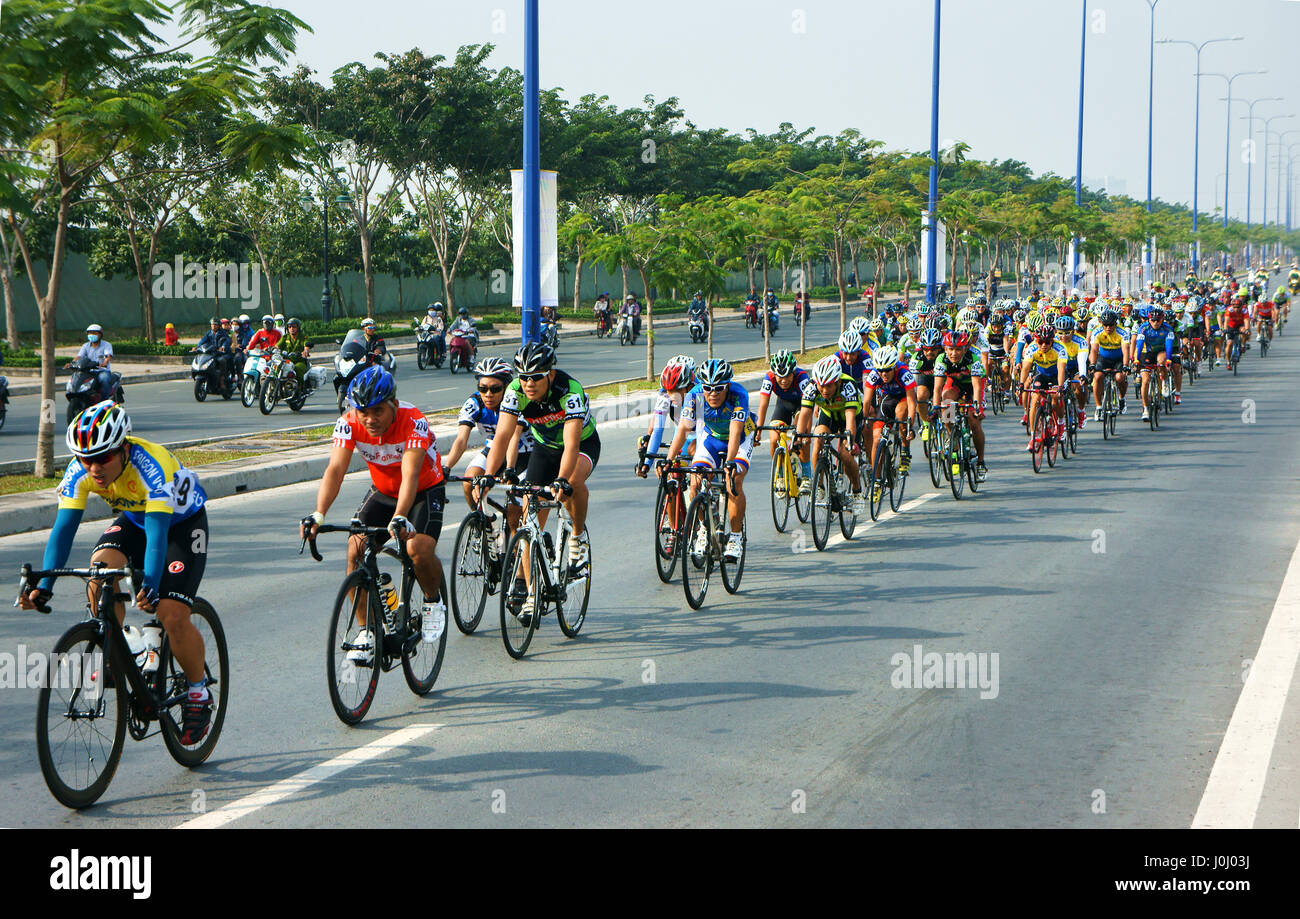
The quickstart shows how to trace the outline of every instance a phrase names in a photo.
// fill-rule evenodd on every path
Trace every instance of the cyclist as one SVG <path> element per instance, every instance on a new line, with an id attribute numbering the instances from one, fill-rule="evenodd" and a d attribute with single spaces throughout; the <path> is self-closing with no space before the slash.
<path id="1" fill-rule="evenodd" d="M 921 332 L 918 349 L 911 361 L 909 369 L 916 382 L 916 393 L 923 441 L 928 441 L 931 433 L 930 419 L 934 389 L 934 367 L 942 351 L 943 335 L 937 328 L 927 328 Z"/>
<path id="2" fill-rule="evenodd" d="M 772 417 L 772 425 L 787 427 L 794 422 L 800 410 L 803 389 L 809 378 L 807 371 L 798 368 L 794 354 L 789 349 L 781 349 L 774 353 L 770 360 L 770 371 L 765 375 L 761 385 L 757 425 L 760 428 L 766 426 L 770 401 L 775 396 L 777 404 Z M 795 449 L 799 453 L 802 470 L 801 493 L 807 494 L 810 489 L 811 471 L 806 449 L 800 443 Z M 773 458 L 780 432 L 772 431 L 769 437 L 769 457 Z"/>
<path id="3" fill-rule="evenodd" d="M 984 366 L 978 352 L 972 348 L 969 332 L 959 329 L 944 334 L 944 351 L 935 364 L 936 389 L 942 401 L 964 402 L 973 405 L 967 412 L 973 440 L 977 453 L 977 476 L 981 482 L 987 474 L 984 457 L 985 440 L 981 420 L 984 414 L 983 400 L 985 377 Z"/>
<path id="4" fill-rule="evenodd" d="M 1080 365 L 1079 355 L 1083 353 L 1085 360 L 1089 353 L 1089 345 L 1085 338 L 1076 332 L 1076 323 L 1072 314 L 1058 316 L 1054 323 L 1056 338 L 1066 349 L 1068 358 L 1066 372 L 1068 382 L 1075 392 L 1077 408 L 1076 420 L 1080 431 L 1086 422 L 1087 390 L 1084 385 L 1084 377 Z"/>
<path id="5" fill-rule="evenodd" d="M 752 438 L 754 427 L 747 390 L 733 379 L 734 371 L 726 360 L 712 359 L 701 365 L 696 375 L 696 384 L 685 396 L 679 425 L 667 452 L 667 460 L 671 464 L 683 449 L 688 435 L 693 429 L 696 435 L 696 446 L 691 470 L 725 469 L 729 480 L 729 490 L 736 492 L 727 503 L 730 531 L 724 554 L 729 559 L 739 559 L 742 552 L 742 537 L 745 512 L 744 478 L 748 470 L 753 446 Z M 700 477 L 692 475 L 688 500 L 693 500 L 699 489 Z"/>
<path id="6" fill-rule="evenodd" d="M 646 434 L 640 439 L 639 446 L 645 449 L 634 473 L 644 479 L 650 467 L 645 455 L 657 453 L 662 443 L 664 431 L 668 422 L 678 423 L 686 392 L 690 391 L 695 383 L 696 362 L 687 355 L 678 355 L 669 360 L 661 373 L 661 388 L 655 402 Z M 688 437 L 687 452 L 691 456 L 694 451 L 694 433 Z"/>
<path id="7" fill-rule="evenodd" d="M 314 535 L 337 497 L 354 452 L 358 449 L 368 466 L 372 484 L 353 516 L 366 526 L 385 526 L 390 534 L 404 544 L 423 592 L 422 631 L 436 642 L 446 625 L 446 610 L 441 598 L 442 567 L 436 553 L 446 502 L 444 476 L 434 436 L 423 413 L 411 403 L 399 401 L 393 376 L 383 366 L 368 366 L 352 380 L 347 393 L 351 407 L 335 424 L 331 454 L 317 493 L 315 510 L 300 522 L 300 536 Z M 374 635 L 365 623 L 365 605 L 361 604 L 358 611 L 361 629 L 347 655 L 348 659 L 366 666 L 374 659 Z M 358 534 L 348 539 L 347 572 L 355 570 L 366 539 Z"/>
<path id="8" fill-rule="evenodd" d="M 1095 420 L 1102 421 L 1103 379 L 1102 370 L 1117 370 L 1115 378 L 1120 395 L 1120 410 L 1123 414 L 1129 379 L 1123 370 L 1130 357 L 1130 337 L 1127 332 L 1119 327 L 1119 317 L 1117 311 L 1107 308 L 1101 314 L 1099 327 L 1093 332 L 1089 346 L 1089 364 L 1093 378 L 1093 392 L 1095 399 Z"/>
<path id="9" fill-rule="evenodd" d="M 1026 449 L 1026 453 L 1043 444 L 1034 433 L 1038 415 L 1041 410 L 1042 392 L 1054 386 L 1060 390 L 1064 390 L 1068 357 L 1065 347 L 1055 341 L 1055 328 L 1046 322 L 1040 322 L 1034 332 L 1034 340 L 1024 351 L 1022 357 L 1021 386 L 1029 395 L 1025 421 L 1030 432 L 1030 439 Z M 1058 394 L 1052 401 L 1052 411 L 1056 424 L 1048 424 L 1048 437 L 1057 437 L 1060 432 L 1061 403 Z"/>
<path id="10" fill-rule="evenodd" d="M 851 485 L 851 508 L 855 516 L 861 516 L 865 508 L 858 465 L 853 455 L 853 447 L 857 439 L 857 427 L 861 401 L 858 389 L 852 378 L 843 372 L 834 354 L 818 361 L 813 367 L 810 380 L 803 389 L 800 412 L 796 425 L 798 433 L 810 433 L 839 438 L 838 453 L 842 466 L 849 474 Z M 812 474 L 816 474 L 818 454 L 813 455 Z"/>
<path id="11" fill-rule="evenodd" d="M 603 292 L 596 300 L 593 306 L 593 314 L 598 330 L 602 332 L 607 331 L 610 327 L 610 311 L 611 307 L 608 292 Z"/>
<path id="12" fill-rule="evenodd" d="M 156 444 L 131 435 L 130 419 L 123 408 L 106 399 L 82 411 L 66 429 L 65 443 L 73 456 L 58 487 L 58 512 L 45 549 L 43 569 L 60 568 L 66 563 L 90 493 L 98 494 L 117 515 L 99 538 L 89 560 L 115 569 L 128 565 L 144 571 L 135 600 L 140 609 L 155 616 L 169 637 L 171 648 L 188 681 L 180 740 L 186 747 L 198 743 L 208 732 L 212 701 L 205 679 L 203 640 L 190 621 L 190 612 L 204 571 L 208 549 L 206 495 L 196 474 L 183 466 L 171 452 Z M 19 602 L 25 610 L 52 597 L 52 579 L 26 586 Z M 100 586 L 92 581 L 89 588 L 92 607 L 97 603 Z M 117 603 L 116 614 L 120 625 L 125 617 L 125 604 Z"/>
<path id="13" fill-rule="evenodd" d="M 838 339 L 839 349 L 833 355 L 840 364 L 841 372 L 848 376 L 854 383 L 860 394 L 862 390 L 863 378 L 870 359 L 870 352 L 860 347 L 861 337 L 850 327 Z"/>
<path id="14" fill-rule="evenodd" d="M 1138 331 L 1133 340 L 1133 348 L 1134 360 L 1141 373 L 1140 390 L 1143 408 L 1142 413 L 1142 420 L 1149 420 L 1149 384 L 1152 371 L 1158 366 L 1170 361 L 1174 352 L 1175 336 L 1171 328 L 1163 322 L 1163 311 L 1160 307 L 1154 306 L 1148 310 L 1148 321 Z"/>
<path id="15" fill-rule="evenodd" d="M 900 470 L 906 472 L 911 466 L 910 442 L 912 438 L 912 425 L 917 415 L 916 381 L 907 363 L 903 361 L 897 349 L 891 345 L 883 345 L 872 354 L 873 370 L 865 377 L 862 401 L 865 415 L 869 410 L 874 415 L 869 433 L 870 441 L 869 455 L 872 470 L 874 469 L 876 454 L 883 439 L 884 423 L 876 418 L 895 419 L 907 423 L 902 430 L 903 454 L 900 460 Z M 875 488 L 882 487 L 878 481 Z"/>
<path id="16" fill-rule="evenodd" d="M 570 543 L 569 567 L 572 577 L 578 577 L 589 564 L 589 543 L 585 528 L 589 498 L 587 481 L 598 462 L 602 445 L 591 412 L 588 397 L 579 381 L 555 367 L 555 352 L 543 342 L 530 342 L 520 347 L 514 358 L 515 379 L 506 389 L 500 409 L 497 431 L 485 462 L 487 476 L 496 476 L 503 467 L 508 445 L 517 428 L 526 425 L 534 443 L 524 480 L 532 485 L 549 486 L 554 497 L 566 506 L 578 537 Z M 527 586 L 528 573 L 515 580 L 509 600 L 512 609 L 521 619 L 532 616 L 532 595 Z M 545 508 L 538 513 L 539 522 L 544 526 L 548 513 Z M 491 478 L 484 485 L 491 488 Z"/>
<path id="17" fill-rule="evenodd" d="M 1248 350 L 1250 335 L 1250 317 L 1240 294 L 1234 295 L 1222 313 L 1222 323 L 1224 330 L 1226 342 L 1230 343 L 1233 338 L 1243 337 L 1242 351 Z"/>
<path id="18" fill-rule="evenodd" d="M 472 371 L 477 379 L 476 392 L 471 394 L 462 406 L 459 414 L 457 435 L 443 460 L 445 474 L 451 470 L 465 453 L 471 433 L 477 428 L 481 430 L 484 440 L 484 446 L 472 456 L 466 468 L 465 477 L 472 479 L 485 473 L 487 460 L 499 423 L 499 411 L 506 389 L 513 381 L 513 370 L 502 358 L 490 357 L 477 362 Z M 507 466 L 520 476 L 526 469 L 533 446 L 531 437 L 525 427 L 518 426 L 508 449 L 506 458 Z M 522 513 L 522 505 L 512 500 L 506 509 L 508 530 L 515 530 Z M 472 511 L 477 505 L 473 499 L 471 482 L 463 482 L 465 500 Z"/>
<path id="19" fill-rule="evenodd" d="M 1253 316 L 1257 324 L 1259 338 L 1261 342 L 1266 340 L 1271 343 L 1273 326 L 1276 315 L 1276 307 L 1274 301 L 1268 300 L 1260 300 L 1254 305 Z"/>

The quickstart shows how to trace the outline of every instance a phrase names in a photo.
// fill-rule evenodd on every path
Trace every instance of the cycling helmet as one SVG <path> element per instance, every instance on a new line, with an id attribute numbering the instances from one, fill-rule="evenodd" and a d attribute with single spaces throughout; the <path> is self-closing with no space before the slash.
<path id="1" fill-rule="evenodd" d="M 1024 323 L 1028 314 L 1024 309 L 1017 309 L 1012 316 L 1014 322 L 1018 324 Z"/>
<path id="2" fill-rule="evenodd" d="M 874 368 L 878 371 L 891 369 L 896 367 L 900 358 L 899 353 L 896 348 L 890 345 L 885 345 L 875 350 L 872 356 L 872 363 Z"/>
<path id="3" fill-rule="evenodd" d="M 870 324 L 866 317 L 860 316 L 854 318 L 849 324 L 848 329 L 853 331 L 860 335 L 867 334 Z"/>
<path id="4" fill-rule="evenodd" d="M 942 346 L 942 333 L 936 328 L 927 328 L 921 333 L 920 340 L 920 346 L 923 348 L 936 348 Z"/>
<path id="5" fill-rule="evenodd" d="M 958 323 L 958 330 L 973 338 L 976 337 L 979 325 L 975 320 Z"/>
<path id="6" fill-rule="evenodd" d="M 734 374 L 731 364 L 724 360 L 715 358 L 706 361 L 698 370 L 696 376 L 696 381 L 700 384 L 707 386 L 719 385 L 731 382 Z"/>
<path id="7" fill-rule="evenodd" d="M 929 302 L 923 302 L 917 306 L 917 314 L 923 317 L 927 316 L 931 312 L 932 306 Z"/>
<path id="8" fill-rule="evenodd" d="M 1162 320 L 1164 316 L 1164 312 L 1163 309 L 1157 306 L 1152 306 L 1147 311 L 1147 318 L 1151 321 Z"/>
<path id="9" fill-rule="evenodd" d="M 796 358 L 790 350 L 786 349 L 781 349 L 774 353 L 770 360 L 770 367 L 772 371 L 776 376 L 781 377 L 794 372 L 797 366 Z"/>
<path id="10" fill-rule="evenodd" d="M 673 392 L 690 387 L 691 382 L 684 372 L 682 365 L 671 361 L 664 367 L 660 378 L 661 386 L 664 392 Z"/>
<path id="11" fill-rule="evenodd" d="M 1119 320 L 1119 315 L 1115 310 L 1107 308 L 1103 310 L 1100 316 L 1100 320 L 1103 326 L 1109 326 L 1116 325 Z"/>
<path id="12" fill-rule="evenodd" d="M 963 308 L 971 308 L 976 304 L 976 300 L 974 296 L 969 296 L 965 299 Z"/>
<path id="13" fill-rule="evenodd" d="M 876 333 L 884 330 L 884 324 L 883 320 L 876 318 L 871 321 L 869 325 L 869 332 Z"/>
<path id="14" fill-rule="evenodd" d="M 1071 303 L 1067 303 L 1060 308 L 1060 314 L 1064 316 L 1072 315 L 1075 310 L 1075 306 Z"/>
<path id="15" fill-rule="evenodd" d="M 947 330 L 950 326 L 949 317 L 943 314 L 938 314 L 937 316 L 933 317 L 935 322 L 936 327 L 942 330 Z"/>
<path id="16" fill-rule="evenodd" d="M 924 320 L 919 316 L 914 316 L 908 320 L 907 327 L 908 331 L 914 334 L 920 332 L 924 326 Z"/>
<path id="17" fill-rule="evenodd" d="M 1043 324 L 1034 334 L 1034 338 L 1037 343 L 1042 344 L 1050 344 L 1054 339 L 1054 329 L 1049 325 Z"/>
<path id="18" fill-rule="evenodd" d="M 977 317 L 975 310 L 969 307 L 966 307 L 959 311 L 956 318 L 958 323 L 961 324 L 970 321 L 974 321 Z"/>
<path id="19" fill-rule="evenodd" d="M 988 327 L 990 331 L 998 331 L 1005 328 L 1005 319 L 1000 315 L 996 315 L 991 318 Z"/>
<path id="20" fill-rule="evenodd" d="M 1030 313 L 1025 320 L 1025 325 L 1031 333 L 1038 333 L 1045 323 L 1042 315 L 1038 313 Z"/>
<path id="21" fill-rule="evenodd" d="M 479 361 L 471 370 L 476 377 L 497 377 L 508 383 L 513 379 L 513 370 L 506 361 L 498 357 L 488 357 Z"/>
<path id="22" fill-rule="evenodd" d="M 370 408 L 388 400 L 396 400 L 396 388 L 392 375 L 381 366 L 375 365 L 366 368 L 353 379 L 348 391 L 348 397 L 353 406 L 359 409 Z"/>
<path id="23" fill-rule="evenodd" d="M 1066 315 L 1061 315 L 1054 322 L 1055 329 L 1063 333 L 1072 333 L 1075 328 L 1075 321 L 1072 316 Z"/>
<path id="24" fill-rule="evenodd" d="M 696 375 L 697 367 L 695 359 L 687 355 L 677 355 L 668 362 L 671 364 L 676 364 L 682 366 L 684 375 L 693 383 Z"/>
<path id="25" fill-rule="evenodd" d="M 839 380 L 842 375 L 842 369 L 838 360 L 833 354 L 821 359 L 814 365 L 811 376 L 816 385 L 825 385 Z"/>
<path id="26" fill-rule="evenodd" d="M 555 355 L 553 349 L 548 345 L 542 342 L 530 342 L 520 347 L 514 358 L 514 367 L 516 372 L 520 374 L 533 374 L 546 373 L 554 369 Z"/>
<path id="27" fill-rule="evenodd" d="M 840 349 L 847 353 L 851 353 L 861 349 L 861 336 L 856 332 L 851 329 L 847 329 L 839 338 L 838 343 Z"/>
<path id="28" fill-rule="evenodd" d="M 104 400 L 88 407 L 75 417 L 66 430 L 65 442 L 70 452 L 77 457 L 95 456 L 120 447 L 131 432 L 131 423 L 124 408 L 110 400 Z"/>
<path id="29" fill-rule="evenodd" d="M 949 331 L 944 335 L 943 342 L 945 348 L 958 348 L 970 346 L 970 338 L 968 333 L 959 329 L 953 331 Z"/>

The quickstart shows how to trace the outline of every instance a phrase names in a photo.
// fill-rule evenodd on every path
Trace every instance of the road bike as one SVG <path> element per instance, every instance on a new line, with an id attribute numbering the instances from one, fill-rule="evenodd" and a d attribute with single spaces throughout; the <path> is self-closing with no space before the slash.
<path id="1" fill-rule="evenodd" d="M 840 434 L 812 434 L 807 436 L 818 438 L 819 442 L 813 474 L 812 501 L 810 511 L 811 525 L 814 544 L 818 551 L 824 551 L 828 543 L 832 516 L 838 515 L 841 532 L 845 539 L 851 539 L 856 527 L 857 518 L 852 508 L 852 496 L 848 474 L 843 470 L 839 452 L 832 447 L 831 440 L 837 437 L 848 437 Z M 858 444 L 852 441 L 851 452 L 858 456 Z"/>
<path id="2" fill-rule="evenodd" d="M 451 610 L 458 629 L 464 634 L 472 634 L 479 624 L 489 595 L 495 595 L 502 581 L 502 561 L 507 536 L 506 508 L 483 493 L 477 505 L 461 522 L 454 545 L 450 581 Z M 448 483 L 473 482 L 472 478 L 447 476 Z"/>
<path id="3" fill-rule="evenodd" d="M 724 473 L 733 472 L 737 467 L 736 461 L 726 461 L 721 470 L 705 467 L 689 469 L 690 474 L 702 477 L 699 490 L 686 512 L 686 525 L 678 543 L 683 557 L 681 568 L 683 589 L 690 609 L 700 609 L 707 593 L 710 577 L 715 568 L 720 568 L 724 589 L 734 595 L 739 587 L 744 569 L 747 538 L 747 523 L 742 520 L 740 557 L 730 560 L 724 553 L 730 532 L 729 515 L 730 496 L 735 496 L 734 481 Z"/>
<path id="4" fill-rule="evenodd" d="M 1031 398 L 1031 392 L 1039 395 L 1037 410 L 1031 433 L 1031 459 L 1034 472 L 1040 473 L 1044 457 L 1046 457 L 1049 468 L 1055 466 L 1058 443 L 1057 436 L 1057 423 L 1053 414 L 1053 404 L 1060 392 L 1058 387 L 1054 386 L 1039 390 L 1021 390 L 1027 399 Z"/>
<path id="5" fill-rule="evenodd" d="M 902 468 L 905 446 L 902 433 L 908 422 L 882 417 L 870 419 L 868 423 L 881 422 L 885 426 L 872 468 L 869 498 L 869 508 L 872 521 L 877 520 L 884 501 L 884 493 L 888 491 L 891 510 L 897 513 L 903 501 L 908 471 Z"/>
<path id="6" fill-rule="evenodd" d="M 798 436 L 791 425 L 766 425 L 756 430 L 777 432 L 777 442 L 773 455 L 770 495 L 774 525 L 779 533 L 787 532 L 790 506 L 794 505 L 798 521 L 804 523 L 808 522 L 811 505 L 811 488 L 808 494 L 804 494 L 802 465 L 795 448 Z"/>
<path id="7" fill-rule="evenodd" d="M 552 497 L 551 486 L 521 483 L 508 486 L 509 495 L 528 499 L 520 526 L 507 542 L 504 557 L 504 576 L 512 579 L 510 590 L 502 589 L 500 595 L 500 617 L 503 642 L 507 652 L 513 659 L 521 659 L 526 652 L 542 616 L 553 610 L 564 636 L 575 639 L 585 621 L 591 589 L 592 553 L 589 545 L 587 562 L 575 571 L 570 563 L 570 541 L 578 538 L 567 509 Z M 542 508 L 557 508 L 555 537 L 543 529 L 537 512 Z M 484 476 L 484 484 L 492 481 Z"/>
<path id="8" fill-rule="evenodd" d="M 960 500 L 965 484 L 969 484 L 972 493 L 977 492 L 980 484 L 977 466 L 977 454 L 974 447 L 967 410 L 980 408 L 980 403 L 944 402 L 942 410 L 943 414 L 942 423 L 936 426 L 939 434 L 938 452 L 940 456 L 945 478 L 949 483 L 954 499 Z"/>
<path id="9" fill-rule="evenodd" d="M 86 607 L 89 617 L 66 630 L 56 643 L 45 668 L 37 702 L 36 735 L 38 758 L 47 787 L 59 802 L 76 810 L 91 805 L 107 790 L 121 758 L 126 733 L 138 742 L 160 731 L 169 754 L 180 764 L 193 769 L 207 759 L 219 740 L 228 705 L 229 657 L 223 627 L 213 607 L 201 597 L 195 597 L 190 618 L 203 642 L 205 664 L 204 680 L 211 697 L 212 713 L 208 733 L 194 744 L 182 744 L 182 710 L 189 693 L 188 678 L 172 653 L 168 635 L 161 631 L 155 666 L 147 651 L 132 652 L 115 611 L 117 602 L 133 603 L 135 584 L 141 583 L 141 572 L 130 567 L 108 568 L 101 563 L 90 567 L 34 570 L 26 563 L 21 568 L 20 593 L 43 579 L 73 577 L 99 584 L 97 605 Z M 127 579 L 126 590 L 118 592 L 114 585 L 119 578 Z M 39 612 L 50 613 L 49 606 L 37 605 Z"/>
<path id="10" fill-rule="evenodd" d="M 659 477 L 654 512 L 654 537 L 656 570 L 661 582 L 670 584 L 680 555 L 687 514 L 685 501 L 686 485 L 684 478 L 690 464 L 679 461 L 669 464 L 662 454 L 650 454 L 643 459 L 654 460 L 656 471 Z"/>
<path id="11" fill-rule="evenodd" d="M 1115 435 L 1117 420 L 1120 414 L 1120 403 L 1119 388 L 1115 378 L 1119 369 L 1107 369 L 1098 371 L 1103 375 L 1101 407 L 1101 425 L 1104 440 Z"/>
<path id="12" fill-rule="evenodd" d="M 418 586 L 413 564 L 401 541 L 396 550 L 383 544 L 390 535 L 385 527 L 367 526 L 354 517 L 347 526 L 320 524 L 315 535 L 303 539 L 315 561 L 323 561 L 315 541 L 320 534 L 336 532 L 365 537 L 357 568 L 345 577 L 337 595 L 329 621 L 326 661 L 327 683 L 331 702 L 339 719 L 352 726 L 363 720 L 373 701 L 380 672 L 393 670 L 400 662 L 409 690 L 422 697 L 433 689 L 445 654 L 447 593 L 445 575 L 438 589 L 444 616 L 434 640 L 426 643 L 422 636 L 422 603 L 412 604 L 412 593 Z M 401 565 L 401 582 L 394 587 L 390 573 L 379 569 L 379 556 L 395 558 Z"/>

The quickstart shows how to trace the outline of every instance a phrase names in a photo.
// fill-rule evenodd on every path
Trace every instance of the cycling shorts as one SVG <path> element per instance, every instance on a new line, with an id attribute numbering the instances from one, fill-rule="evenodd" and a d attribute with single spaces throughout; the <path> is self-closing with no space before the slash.
<path id="1" fill-rule="evenodd" d="M 1114 358 L 1099 357 L 1098 361 L 1094 364 L 1092 369 L 1095 371 L 1106 370 L 1115 370 L 1121 367 L 1123 363 L 1122 357 L 1112 357 Z"/>
<path id="2" fill-rule="evenodd" d="M 536 485 L 551 485 L 558 479 L 564 449 L 556 449 L 536 442 L 528 461 L 525 482 Z M 601 442 L 598 434 L 594 433 L 583 439 L 579 446 L 580 455 L 589 461 L 588 477 L 596 467 L 601 453 Z"/>
<path id="3" fill-rule="evenodd" d="M 441 533 L 445 503 L 445 483 L 441 483 L 418 492 L 407 517 L 416 532 L 430 536 L 436 541 Z M 386 527 L 393 517 L 396 506 L 396 498 L 384 494 L 372 485 L 354 516 L 364 525 L 374 527 Z M 380 546 L 387 541 L 388 536 L 379 539 Z"/>
<path id="4" fill-rule="evenodd" d="M 166 561 L 159 587 L 159 598 L 177 601 L 191 608 L 205 568 L 208 539 L 208 526 L 205 508 L 196 513 L 172 525 L 168 531 Z M 123 514 L 116 517 L 99 538 L 93 551 L 108 547 L 123 553 L 132 567 L 143 569 L 146 544 L 146 532 Z"/>
<path id="5" fill-rule="evenodd" d="M 698 444 L 694 457 L 691 463 L 691 467 L 720 468 L 726 457 L 729 445 L 729 441 L 707 436 Z M 753 446 L 752 437 L 742 435 L 741 444 L 735 459 L 738 464 L 743 465 L 746 470 L 749 468 Z"/>

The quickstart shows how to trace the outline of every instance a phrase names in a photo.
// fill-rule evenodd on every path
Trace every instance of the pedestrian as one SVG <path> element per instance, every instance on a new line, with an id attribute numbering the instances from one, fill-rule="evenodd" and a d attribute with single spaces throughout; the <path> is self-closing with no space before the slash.
<path id="1" fill-rule="evenodd" d="M 179 336 L 176 331 L 173 323 L 170 322 L 165 325 L 164 338 L 164 345 L 176 345 L 180 343 Z"/>

